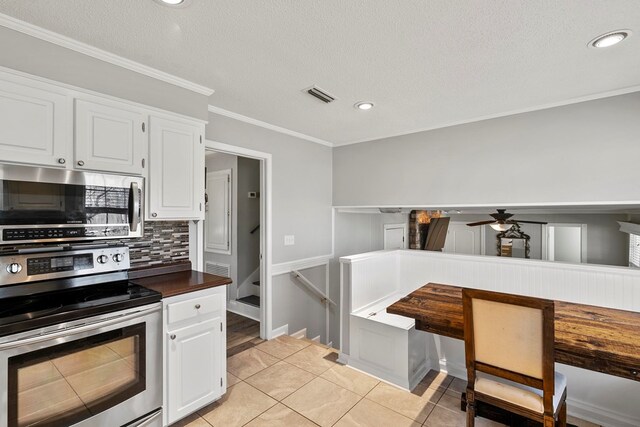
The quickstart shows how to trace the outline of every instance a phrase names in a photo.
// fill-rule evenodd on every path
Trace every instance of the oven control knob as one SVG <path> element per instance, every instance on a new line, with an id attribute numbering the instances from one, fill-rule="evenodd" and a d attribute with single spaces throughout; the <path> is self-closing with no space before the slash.
<path id="1" fill-rule="evenodd" d="M 6 268 L 7 272 L 12 274 L 16 274 L 20 272 L 22 270 L 22 266 L 18 263 L 10 263 Z"/>
<path id="2" fill-rule="evenodd" d="M 97 258 L 97 262 L 100 264 L 104 264 L 108 262 L 108 256 L 106 255 L 99 255 Z"/>
<path id="3" fill-rule="evenodd" d="M 114 262 L 119 262 L 123 261 L 124 257 L 124 255 L 120 253 L 117 253 L 112 256 Z"/>

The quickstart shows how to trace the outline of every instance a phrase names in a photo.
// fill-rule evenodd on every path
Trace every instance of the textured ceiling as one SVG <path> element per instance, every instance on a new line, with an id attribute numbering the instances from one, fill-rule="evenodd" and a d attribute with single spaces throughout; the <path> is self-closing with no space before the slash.
<path id="1" fill-rule="evenodd" d="M 214 89 L 210 104 L 256 119 L 339 144 L 396 135 L 546 105 L 595 94 L 640 85 L 640 0 L 463 1 L 449 0 L 192 0 L 188 7 L 177 9 L 160 6 L 152 0 L 0 0 L 0 12 Z M 603 50 L 587 49 L 587 43 L 600 33 L 623 28 L 632 30 L 636 33 L 622 44 Z M 339 98 L 328 106 L 300 91 L 314 83 Z M 377 107 L 365 113 L 352 107 L 360 100 L 373 101 Z"/>

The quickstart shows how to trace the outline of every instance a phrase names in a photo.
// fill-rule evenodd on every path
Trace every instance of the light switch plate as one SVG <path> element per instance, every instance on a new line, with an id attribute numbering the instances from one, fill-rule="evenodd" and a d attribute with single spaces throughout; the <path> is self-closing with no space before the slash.
<path id="1" fill-rule="evenodd" d="M 284 245 L 287 246 L 295 245 L 295 236 L 293 235 L 285 235 L 284 238 Z"/>

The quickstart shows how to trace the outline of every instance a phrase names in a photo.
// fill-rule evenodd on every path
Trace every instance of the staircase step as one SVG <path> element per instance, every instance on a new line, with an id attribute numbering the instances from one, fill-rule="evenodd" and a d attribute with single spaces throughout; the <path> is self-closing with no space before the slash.
<path id="1" fill-rule="evenodd" d="M 254 281 L 253 284 L 257 286 L 260 286 L 260 281 L 258 280 L 259 281 Z"/>
<path id="2" fill-rule="evenodd" d="M 237 299 L 237 301 L 251 305 L 255 307 L 260 307 L 260 296 L 251 295 L 241 298 Z"/>

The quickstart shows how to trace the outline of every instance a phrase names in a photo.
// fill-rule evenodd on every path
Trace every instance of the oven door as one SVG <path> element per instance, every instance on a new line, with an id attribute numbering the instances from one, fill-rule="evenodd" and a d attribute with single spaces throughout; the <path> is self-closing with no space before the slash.
<path id="1" fill-rule="evenodd" d="M 71 240 L 83 240 L 138 237 L 142 236 L 143 188 L 143 178 L 116 175 L 8 165 L 0 165 L 0 186 L 2 190 L 0 201 L 0 243 L 45 242 Z"/>
<path id="2" fill-rule="evenodd" d="M 0 338 L 0 365 L 1 427 L 106 426 L 138 425 L 151 426 L 161 425 L 160 411 L 162 400 L 161 303 L 149 305 L 71 322 L 42 330 L 30 331 L 14 336 Z"/>

